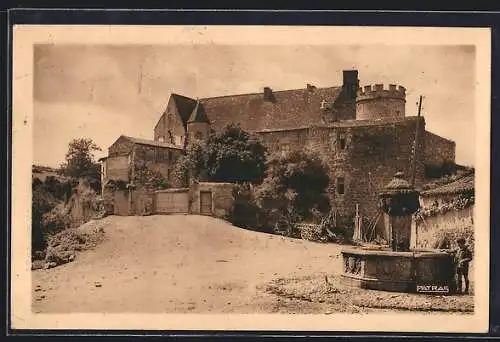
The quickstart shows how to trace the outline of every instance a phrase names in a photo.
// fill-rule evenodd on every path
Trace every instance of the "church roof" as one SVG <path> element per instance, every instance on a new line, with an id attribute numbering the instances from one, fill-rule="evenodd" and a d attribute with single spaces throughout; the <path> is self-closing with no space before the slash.
<path id="1" fill-rule="evenodd" d="M 188 123 L 210 123 L 210 122 L 207 116 L 203 107 L 200 103 L 201 102 L 197 101 L 195 106 L 188 121 Z"/>
<path id="2" fill-rule="evenodd" d="M 331 87 L 323 88 L 309 87 L 307 88 L 272 92 L 272 100 L 264 99 L 264 92 L 205 98 L 200 99 L 200 108 L 214 129 L 219 130 L 229 123 L 238 123 L 242 129 L 249 131 L 255 131 L 269 129 L 284 129 L 319 124 L 323 123 L 324 110 L 321 108 L 323 103 L 333 103 L 341 92 L 341 87 Z M 196 100 L 177 94 L 172 95 L 184 125 L 189 121 L 196 106 Z"/>

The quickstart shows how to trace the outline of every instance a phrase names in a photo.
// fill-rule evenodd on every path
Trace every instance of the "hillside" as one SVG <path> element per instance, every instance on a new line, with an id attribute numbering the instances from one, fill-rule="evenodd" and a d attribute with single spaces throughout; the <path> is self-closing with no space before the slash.
<path id="1" fill-rule="evenodd" d="M 41 181 L 44 182 L 47 177 L 52 176 L 57 180 L 60 182 L 63 182 L 68 180 L 68 178 L 59 174 L 56 169 L 51 167 L 45 166 L 36 165 L 32 165 L 32 177 L 33 179 L 37 178 Z"/>

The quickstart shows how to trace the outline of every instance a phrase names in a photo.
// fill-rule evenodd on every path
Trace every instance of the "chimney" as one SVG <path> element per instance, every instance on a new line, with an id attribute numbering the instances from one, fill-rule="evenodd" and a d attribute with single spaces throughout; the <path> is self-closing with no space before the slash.
<path id="1" fill-rule="evenodd" d="M 270 87 L 264 87 L 264 100 L 266 101 L 270 101 L 270 102 L 274 101 L 274 98 L 272 90 Z"/>
<path id="2" fill-rule="evenodd" d="M 343 73 L 343 82 L 342 89 L 345 94 L 347 94 L 350 99 L 355 99 L 357 94 L 357 90 L 359 87 L 358 71 L 356 70 L 344 70 Z"/>

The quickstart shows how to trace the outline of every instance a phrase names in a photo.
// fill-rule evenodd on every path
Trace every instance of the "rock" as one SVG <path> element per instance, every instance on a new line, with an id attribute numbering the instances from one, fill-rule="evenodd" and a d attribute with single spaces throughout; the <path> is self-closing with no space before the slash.
<path id="1" fill-rule="evenodd" d="M 49 269 L 57 266 L 57 263 L 55 262 L 49 262 L 45 264 L 44 269 Z"/>
<path id="2" fill-rule="evenodd" d="M 75 255 L 73 254 L 71 254 L 68 258 L 68 259 L 71 263 L 75 258 Z"/>
<path id="3" fill-rule="evenodd" d="M 94 286 L 95 284 L 95 287 L 99 288 L 102 287 L 102 284 L 98 282 L 95 282 Z"/>

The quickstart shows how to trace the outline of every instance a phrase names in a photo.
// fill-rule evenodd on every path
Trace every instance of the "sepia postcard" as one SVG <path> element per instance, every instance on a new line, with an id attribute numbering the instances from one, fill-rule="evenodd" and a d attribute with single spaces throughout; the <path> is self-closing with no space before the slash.
<path id="1" fill-rule="evenodd" d="M 487 332 L 489 302 L 490 76 L 491 61 L 490 32 L 487 28 L 238 26 L 54 26 L 20 25 L 13 28 L 11 263 L 11 317 L 13 329 L 96 329 L 421 332 Z"/>

